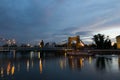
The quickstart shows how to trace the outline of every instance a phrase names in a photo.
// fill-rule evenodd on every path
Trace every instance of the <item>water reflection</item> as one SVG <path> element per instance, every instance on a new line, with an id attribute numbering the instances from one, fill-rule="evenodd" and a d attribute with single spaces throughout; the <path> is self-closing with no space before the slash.
<path id="1" fill-rule="evenodd" d="M 18 73 L 20 70 L 20 63 L 18 63 L 17 67 L 18 69 Z"/>
<path id="2" fill-rule="evenodd" d="M 118 59 L 118 65 L 120 71 L 120 56 Z"/>
<path id="3" fill-rule="evenodd" d="M 59 63 L 61 70 L 65 69 L 66 67 L 66 57 L 62 59 L 60 59 Z"/>
<path id="4" fill-rule="evenodd" d="M 64 54 L 65 58 L 67 55 L 66 51 Z"/>
<path id="5" fill-rule="evenodd" d="M 11 64 L 9 61 L 7 68 L 7 75 L 9 75 L 10 74 Z"/>
<path id="6" fill-rule="evenodd" d="M 1 68 L 1 77 L 5 76 L 4 75 L 4 70 L 2 66 Z"/>
<path id="7" fill-rule="evenodd" d="M 111 58 L 103 57 L 97 57 L 96 60 L 96 69 L 101 71 L 102 70 L 108 70 L 106 69 L 110 68 L 110 64 L 112 64 L 111 60 L 112 62 L 112 59 Z"/>
<path id="8" fill-rule="evenodd" d="M 89 66 L 96 67 L 94 68 L 98 71 L 111 71 L 111 70 L 115 72 L 119 70 L 120 68 L 120 58 L 119 57 L 107 56 L 99 56 L 95 57 L 89 56 L 85 57 L 79 56 L 80 57 L 71 56 L 69 57 L 68 58 L 68 62 L 70 69 L 75 70 L 80 70 L 84 68 L 85 67 Z M 61 68 L 63 68 L 63 61 L 60 61 L 61 64 L 60 65 Z"/>
<path id="9" fill-rule="evenodd" d="M 42 60 L 40 58 L 39 63 L 39 68 L 41 74 L 43 70 Z"/>
<path id="10" fill-rule="evenodd" d="M 70 68 L 74 70 L 75 69 L 82 69 L 80 68 L 84 67 L 84 58 L 81 57 L 77 58 L 71 56 L 71 57 L 68 58 L 68 61 Z"/>
<path id="11" fill-rule="evenodd" d="M 37 53 L 31 52 L 29 54 L 25 53 L 27 54 L 15 53 L 11 53 L 11 52 L 6 54 L 4 53 L 2 54 L 1 52 L 0 57 L 0 76 L 3 77 L 8 76 L 12 76 L 16 73 L 20 72 L 21 69 L 23 71 L 25 68 L 27 72 L 31 72 L 29 71 L 31 70 L 37 66 L 40 70 L 40 73 L 42 73 L 43 69 L 42 70 L 43 66 L 42 59 L 40 57 L 40 52 Z M 35 61 L 35 65 L 34 67 L 34 63 Z M 36 58 L 35 56 L 36 54 Z"/>
<path id="12" fill-rule="evenodd" d="M 16 56 L 16 52 L 17 51 L 13 50 L 13 58 L 17 57 Z"/>
<path id="13" fill-rule="evenodd" d="M 11 69 L 11 75 L 14 75 L 15 71 L 15 66 L 13 65 Z"/>
<path id="14" fill-rule="evenodd" d="M 32 59 L 34 56 L 34 52 L 32 50 L 30 53 L 30 58 Z"/>
<path id="15" fill-rule="evenodd" d="M 29 73 L 29 66 L 30 68 L 29 64 L 29 60 L 28 59 L 26 65 L 27 63 L 27 70 Z"/>
<path id="16" fill-rule="evenodd" d="M 40 52 L 38 52 L 38 59 L 40 59 Z"/>
<path id="17" fill-rule="evenodd" d="M 90 65 L 92 62 L 92 57 L 90 55 L 88 59 Z"/>
<path id="18" fill-rule="evenodd" d="M 120 72 L 119 70 L 120 68 L 120 57 L 102 56 L 103 57 L 99 56 L 95 57 L 91 56 L 68 56 L 63 53 L 63 55 L 61 56 L 44 57 L 40 57 L 40 52 L 32 52 L 32 53 L 21 55 L 20 54 L 18 58 L 18 52 L 15 57 L 16 58 L 10 57 L 8 57 L 4 56 L 0 57 L 0 78 L 7 78 L 11 77 L 13 78 L 7 80 L 10 80 L 14 78 L 16 80 L 27 80 L 25 79 L 34 80 L 34 79 L 41 80 L 50 80 L 48 79 L 54 80 L 58 80 L 56 76 L 58 76 L 62 78 L 59 80 L 70 80 L 70 77 L 73 80 L 71 77 L 75 77 L 73 78 L 76 79 L 88 80 L 90 78 L 85 79 L 85 76 L 88 77 L 90 77 L 85 75 L 91 75 L 90 76 L 94 77 L 97 76 L 97 75 L 101 76 L 97 73 L 100 73 L 100 71 L 108 71 L 110 72 L 109 75 L 114 71 L 114 72 L 116 71 Z M 92 80 L 96 80 L 98 79 L 94 79 Z M 89 72 L 94 71 L 91 73 Z M 52 75 L 56 75 L 54 76 L 53 77 Z M 102 75 L 105 77 L 107 76 Z M 66 77 L 67 77 L 69 78 L 66 79 Z M 95 76 L 91 76 L 93 75 L 95 75 Z M 65 76 L 65 79 L 64 77 L 62 76 Z M 22 76 L 23 78 L 20 77 Z M 27 77 L 29 76 L 30 78 Z M 52 76 L 52 79 L 51 78 L 51 76 Z M 73 73 L 74 71 L 74 75 Z M 106 75 L 108 75 L 107 73 Z M 83 77 L 84 75 L 84 79 Z M 100 80 L 102 80 L 101 78 Z M 47 56 L 47 53 L 46 54 Z M 1 56 L 1 53 L 0 55 Z M 31 76 L 32 75 L 34 76 Z M 73 76 L 70 76 L 71 75 Z M 22 79 L 19 79 L 20 78 Z"/>
<path id="19" fill-rule="evenodd" d="M 31 65 L 33 69 L 34 66 L 34 61 L 32 59 Z"/>

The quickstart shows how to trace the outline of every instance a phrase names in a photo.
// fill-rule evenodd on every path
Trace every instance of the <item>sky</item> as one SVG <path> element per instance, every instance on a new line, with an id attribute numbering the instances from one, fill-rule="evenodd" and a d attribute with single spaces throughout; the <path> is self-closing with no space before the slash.
<path id="1" fill-rule="evenodd" d="M 94 42 L 92 41 L 93 35 L 100 33 L 110 37 L 111 40 L 114 41 L 116 36 L 120 35 L 120 0 L 72 0 L 0 0 L 0 37 L 2 37 L 8 39 L 16 39 L 18 43 L 37 43 L 42 40 L 46 42 L 61 42 L 65 40 L 67 40 L 68 37 L 73 36 L 79 35 L 81 40 L 85 43 L 88 44 Z"/>

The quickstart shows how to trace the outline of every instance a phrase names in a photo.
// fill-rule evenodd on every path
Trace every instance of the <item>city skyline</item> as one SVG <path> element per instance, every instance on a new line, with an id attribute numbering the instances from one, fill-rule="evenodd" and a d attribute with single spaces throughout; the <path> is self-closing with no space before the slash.
<path id="1" fill-rule="evenodd" d="M 111 41 L 115 41 L 116 36 L 120 35 L 119 27 L 120 23 L 120 15 L 119 17 L 120 11 L 119 12 L 120 5 L 120 1 L 118 0 L 108 0 L 104 1 L 104 0 L 99 1 L 93 0 L 90 1 L 86 0 L 74 0 L 76 1 L 70 0 L 22 0 L 11 1 L 9 0 L 1 0 L 0 3 L 0 9 L 1 7 L 0 14 L 0 37 L 5 37 L 3 38 L 11 39 L 13 38 L 22 43 L 22 42 L 35 43 L 40 42 L 38 41 L 43 40 L 46 42 L 52 42 L 50 41 L 60 42 L 66 40 L 67 40 L 68 37 L 73 36 L 79 35 L 81 40 L 85 43 L 92 43 L 92 39 L 93 35 L 98 34 L 98 33 L 105 34 L 105 36 L 110 36 Z"/>

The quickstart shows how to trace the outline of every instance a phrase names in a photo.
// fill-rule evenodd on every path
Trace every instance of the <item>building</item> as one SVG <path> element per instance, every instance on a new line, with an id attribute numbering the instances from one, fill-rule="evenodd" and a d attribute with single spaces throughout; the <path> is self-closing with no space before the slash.
<path id="1" fill-rule="evenodd" d="M 68 37 L 68 48 L 72 48 L 73 47 L 77 49 L 79 49 L 83 47 L 84 47 L 84 42 L 83 44 L 82 39 L 81 41 L 79 36 L 74 36 L 76 37 Z M 77 42 L 74 44 L 72 44 L 73 41 Z"/>
<path id="2" fill-rule="evenodd" d="M 119 50 L 120 48 L 120 35 L 116 37 L 117 47 Z"/>

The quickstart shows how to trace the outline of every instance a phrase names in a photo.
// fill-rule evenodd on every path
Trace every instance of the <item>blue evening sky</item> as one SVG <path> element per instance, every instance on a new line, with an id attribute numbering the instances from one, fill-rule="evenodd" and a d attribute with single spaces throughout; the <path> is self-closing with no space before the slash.
<path id="1" fill-rule="evenodd" d="M 120 35 L 120 0 L 0 0 L 0 37 L 3 37 L 9 39 L 15 38 L 19 43 L 27 42 L 28 43 L 36 43 L 43 39 L 44 41 L 49 42 L 60 42 L 66 40 L 70 36 L 74 36 L 79 35 L 81 40 L 85 43 L 92 43 L 91 39 L 94 35 L 98 33 L 105 34 L 106 36 L 110 36 L 110 37 L 114 42 L 116 36 Z"/>

